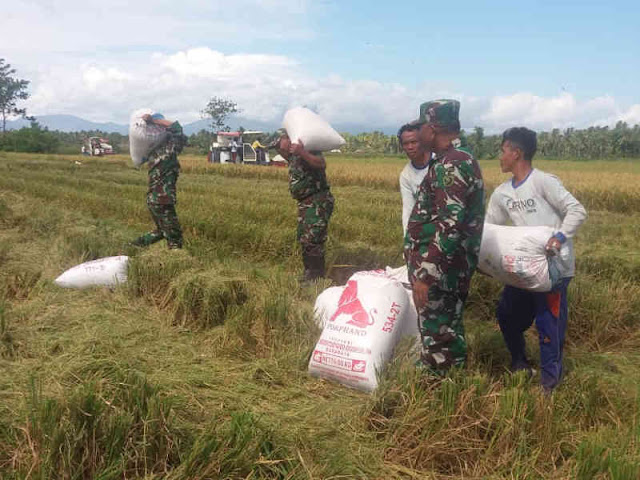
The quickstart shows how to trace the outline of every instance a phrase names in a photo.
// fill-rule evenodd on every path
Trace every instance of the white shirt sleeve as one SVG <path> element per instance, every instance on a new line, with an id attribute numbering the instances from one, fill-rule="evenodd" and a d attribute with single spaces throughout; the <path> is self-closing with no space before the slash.
<path id="1" fill-rule="evenodd" d="M 401 172 L 399 180 L 400 186 L 400 191 L 402 199 L 402 219 L 403 233 L 406 234 L 409 218 L 415 204 L 415 198 L 411 186 L 411 182 L 406 173 L 406 169 Z"/>
<path id="2" fill-rule="evenodd" d="M 508 213 L 507 212 L 500 203 L 499 199 L 499 195 L 495 190 L 490 198 L 488 206 L 486 211 L 485 218 L 485 222 L 488 223 L 498 225 L 506 225 L 509 219 Z"/>
<path id="3" fill-rule="evenodd" d="M 577 230 L 587 217 L 586 209 L 583 206 L 571 193 L 567 191 L 559 179 L 555 176 L 547 173 L 544 178 L 543 191 L 547 201 L 558 213 L 562 219 L 562 223 L 559 230 L 567 238 L 571 238 L 575 235 Z"/>

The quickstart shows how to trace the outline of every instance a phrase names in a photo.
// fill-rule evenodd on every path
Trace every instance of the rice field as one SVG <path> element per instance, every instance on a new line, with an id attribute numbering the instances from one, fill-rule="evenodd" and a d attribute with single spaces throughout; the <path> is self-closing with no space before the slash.
<path id="1" fill-rule="evenodd" d="M 185 249 L 168 253 L 163 242 L 143 251 L 125 244 L 152 226 L 145 204 L 146 172 L 133 170 L 125 157 L 95 159 L 75 156 L 0 154 L 0 479 L 34 479 L 389 479 L 635 479 L 640 478 L 640 234 L 640 162 L 623 161 L 539 161 L 534 165 L 559 176 L 590 213 L 576 240 L 579 273 L 570 286 L 570 318 L 565 360 L 566 380 L 549 399 L 542 394 L 536 380 L 508 373 L 509 358 L 493 316 L 501 286 L 487 277 L 475 275 L 465 318 L 470 355 L 468 368 L 438 383 L 425 381 L 413 367 L 410 344 L 403 342 L 381 379 L 381 387 L 372 396 L 308 376 L 305 369 L 319 333 L 312 316 L 313 301 L 330 280 L 310 288 L 297 283 L 301 262 L 295 239 L 295 202 L 288 197 L 285 168 L 205 164 L 204 158 L 181 156 L 183 171 L 178 184 L 178 213 L 185 232 Z M 328 174 L 336 201 L 327 248 L 328 264 L 369 268 L 401 265 L 401 203 L 396 180 L 405 162 L 402 158 L 328 156 Z M 62 290 L 52 282 L 62 271 L 84 261 L 116 254 L 132 255 L 128 283 L 115 289 Z M 500 173 L 497 161 L 482 161 L 488 192 L 508 177 Z M 537 338 L 533 330 L 527 339 L 531 357 L 537 362 Z"/>

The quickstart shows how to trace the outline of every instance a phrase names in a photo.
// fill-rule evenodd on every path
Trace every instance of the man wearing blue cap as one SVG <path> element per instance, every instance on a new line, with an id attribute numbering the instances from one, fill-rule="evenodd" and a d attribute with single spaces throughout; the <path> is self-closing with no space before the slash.
<path id="1" fill-rule="evenodd" d="M 429 162 L 427 174 L 419 189 L 416 203 L 410 216 L 405 237 L 404 252 L 416 307 L 422 342 L 422 352 L 419 364 L 435 374 L 444 374 L 451 366 L 464 366 L 467 351 L 462 318 L 471 278 L 477 265 L 484 219 L 484 183 L 478 163 L 468 152 L 455 148 L 452 142 L 459 136 L 459 101 L 446 99 L 423 103 L 420 108 L 418 139 L 423 149 L 434 153 Z"/>
<path id="2" fill-rule="evenodd" d="M 177 156 L 186 144 L 186 137 L 179 122 L 166 120 L 161 114 L 146 114 L 143 118 L 147 123 L 151 123 L 165 128 L 168 134 L 165 140 L 148 154 L 149 174 L 149 185 L 147 195 L 147 206 L 157 228 L 141 236 L 131 243 L 137 246 L 147 246 L 166 238 L 169 249 L 177 249 L 182 248 L 183 238 L 175 207 L 177 201 L 176 188 L 180 167 Z"/>

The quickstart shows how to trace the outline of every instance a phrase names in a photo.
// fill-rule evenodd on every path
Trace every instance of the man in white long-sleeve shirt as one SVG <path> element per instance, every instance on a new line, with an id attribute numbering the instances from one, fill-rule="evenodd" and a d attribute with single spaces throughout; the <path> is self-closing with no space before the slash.
<path id="1" fill-rule="evenodd" d="M 551 292 L 535 293 L 509 286 L 504 289 L 497 310 L 497 318 L 506 344 L 512 356 L 512 369 L 532 371 L 525 353 L 524 332 L 532 325 L 534 317 L 539 336 L 541 375 L 541 383 L 545 391 L 550 391 L 561 381 L 563 348 L 567 324 L 567 287 L 575 272 L 575 259 L 572 240 L 577 230 L 587 217 L 586 210 L 576 198 L 567 191 L 557 177 L 532 167 L 532 160 L 537 148 L 536 133 L 524 127 L 517 127 L 506 130 L 503 135 L 500 162 L 502 172 L 514 174 L 511 179 L 497 187 L 490 199 L 485 219 L 486 223 L 503 224 L 511 223 L 516 226 L 551 226 L 556 230 L 545 246 L 549 256 L 557 256 L 557 264 L 562 280 Z"/>
<path id="2" fill-rule="evenodd" d="M 416 201 L 419 187 L 425 177 L 428 170 L 428 163 L 431 157 L 431 151 L 427 152 L 419 145 L 418 136 L 419 124 L 410 123 L 402 126 L 398 132 L 398 139 L 401 147 L 409 159 L 409 161 L 402 171 L 399 178 L 400 190 L 403 204 L 402 217 L 403 235 L 406 234 L 407 227 L 410 216 Z"/>

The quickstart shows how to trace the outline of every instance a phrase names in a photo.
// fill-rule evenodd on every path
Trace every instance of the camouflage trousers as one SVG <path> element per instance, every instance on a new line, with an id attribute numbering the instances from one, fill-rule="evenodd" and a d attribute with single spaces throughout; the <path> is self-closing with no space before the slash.
<path id="1" fill-rule="evenodd" d="M 463 310 L 467 295 L 457 291 L 445 291 L 433 286 L 429 289 L 427 305 L 418 310 L 418 326 L 420 331 L 422 343 L 421 366 L 425 367 L 434 373 L 442 375 L 452 366 L 464 366 L 467 354 L 467 347 L 464 334 L 463 317 Z"/>
<path id="2" fill-rule="evenodd" d="M 324 255 L 324 247 L 327 237 L 329 220 L 332 214 L 334 206 L 334 199 L 332 195 L 329 191 L 325 191 L 310 196 L 304 199 L 298 201 L 298 212 L 297 239 L 301 246 L 304 254 L 310 256 L 320 256 Z"/>
<path id="3" fill-rule="evenodd" d="M 133 243 L 140 246 L 147 246 L 157 242 L 165 238 L 169 248 L 182 248 L 182 230 L 176 212 L 174 204 L 158 204 L 150 202 L 148 197 L 147 203 L 148 208 L 156 226 L 156 229 L 143 235 Z"/>

